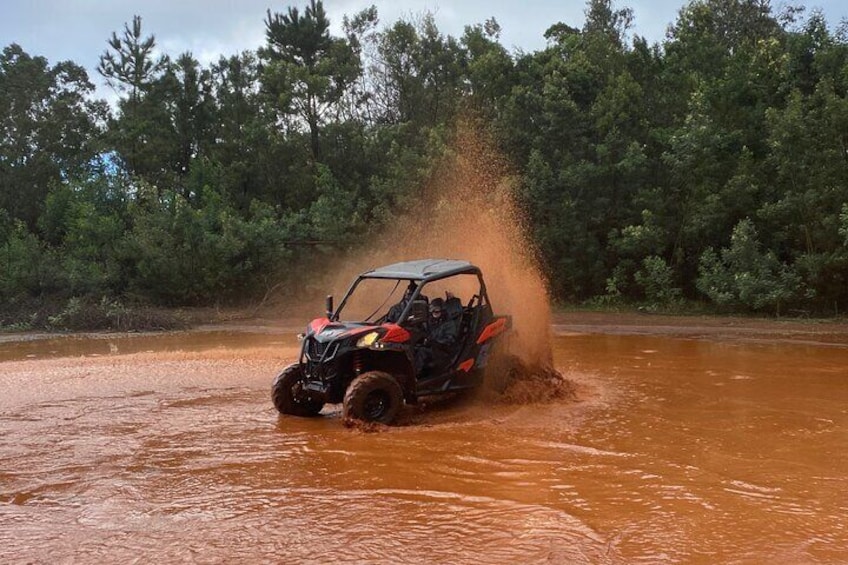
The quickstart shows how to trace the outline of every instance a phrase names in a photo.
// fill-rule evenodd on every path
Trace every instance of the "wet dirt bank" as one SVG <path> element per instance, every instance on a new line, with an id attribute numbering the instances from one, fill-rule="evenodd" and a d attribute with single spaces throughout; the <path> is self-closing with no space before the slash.
<path id="1" fill-rule="evenodd" d="M 0 563 L 182 562 L 523 563 L 833 563 L 848 562 L 848 350 L 837 324 L 794 325 L 791 332 L 771 333 L 784 326 L 723 326 L 723 322 L 635 324 L 626 319 L 557 317 L 553 349 L 555 367 L 578 386 L 578 401 L 568 398 L 511 404 L 474 401 L 435 403 L 414 413 L 408 424 L 373 434 L 343 427 L 338 407 L 328 406 L 318 419 L 279 418 L 270 403 L 269 386 L 276 372 L 297 354 L 294 324 L 266 321 L 171 334 L 71 336 L 0 343 L 0 534 Z"/>

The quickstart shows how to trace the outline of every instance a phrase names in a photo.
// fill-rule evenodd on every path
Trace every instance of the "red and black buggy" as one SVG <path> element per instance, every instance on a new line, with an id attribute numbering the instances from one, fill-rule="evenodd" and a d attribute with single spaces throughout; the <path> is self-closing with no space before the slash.
<path id="1" fill-rule="evenodd" d="M 359 274 L 335 310 L 332 295 L 327 298 L 326 315 L 309 323 L 303 335 L 299 361 L 287 367 L 276 378 L 272 387 L 272 399 L 280 414 L 316 417 L 326 403 L 343 403 L 343 417 L 391 424 L 404 403 L 413 404 L 421 397 L 470 389 L 481 384 L 492 347 L 511 327 L 511 316 L 494 315 L 480 268 L 466 261 L 441 259 L 424 259 L 393 264 Z M 443 296 L 445 314 L 457 327 L 457 339 L 437 366 L 421 366 L 416 360 L 420 348 L 427 347 L 429 297 Z"/>

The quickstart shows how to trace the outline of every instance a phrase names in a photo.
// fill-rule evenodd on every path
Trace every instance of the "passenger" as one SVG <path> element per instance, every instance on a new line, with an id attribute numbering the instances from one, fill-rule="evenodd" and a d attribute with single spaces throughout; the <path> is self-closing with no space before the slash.
<path id="1" fill-rule="evenodd" d="M 419 373 L 427 369 L 441 370 L 446 368 L 453 355 L 458 335 L 458 322 L 446 315 L 444 299 L 436 298 L 430 303 L 429 314 L 428 333 L 421 346 L 416 352 L 416 363 Z"/>

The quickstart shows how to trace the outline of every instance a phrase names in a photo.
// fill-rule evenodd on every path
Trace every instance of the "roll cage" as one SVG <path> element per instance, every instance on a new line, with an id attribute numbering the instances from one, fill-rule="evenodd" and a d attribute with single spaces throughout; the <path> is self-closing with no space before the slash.
<path id="1" fill-rule="evenodd" d="M 467 261 L 436 259 L 426 259 L 406 262 L 400 262 L 364 272 L 358 276 L 348 289 L 338 306 L 328 317 L 330 321 L 338 321 L 340 314 L 357 288 L 364 280 L 371 279 L 395 280 L 399 282 L 414 282 L 416 286 L 397 322 L 403 324 L 409 315 L 416 301 L 420 299 L 422 291 L 426 284 L 446 279 L 460 275 L 475 275 L 480 286 L 477 294 L 472 296 L 467 307 L 488 305 L 489 301 L 485 283 L 480 269 Z M 474 304 L 476 298 L 477 304 Z"/>

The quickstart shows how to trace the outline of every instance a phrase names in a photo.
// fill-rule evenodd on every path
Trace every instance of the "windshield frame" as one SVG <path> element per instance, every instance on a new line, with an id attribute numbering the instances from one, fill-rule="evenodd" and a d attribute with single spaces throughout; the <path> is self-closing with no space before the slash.
<path id="1" fill-rule="evenodd" d="M 413 293 L 409 299 L 396 323 L 403 324 L 409 315 L 413 302 L 419 298 L 423 290 L 428 283 L 452 278 L 461 275 L 475 275 L 479 284 L 478 296 L 480 297 L 480 304 L 489 304 L 485 283 L 479 270 L 476 269 L 470 272 L 445 274 L 447 275 L 419 278 L 402 278 L 379 276 L 372 276 L 368 273 L 359 275 L 350 286 L 338 306 L 330 317 L 330 321 L 340 321 L 340 315 L 356 290 L 363 281 L 376 279 L 397 281 L 396 288 L 402 283 L 415 283 L 416 287 Z M 361 323 L 373 323 L 366 320 L 350 320 L 350 322 Z M 387 299 L 392 295 L 392 290 Z"/>

